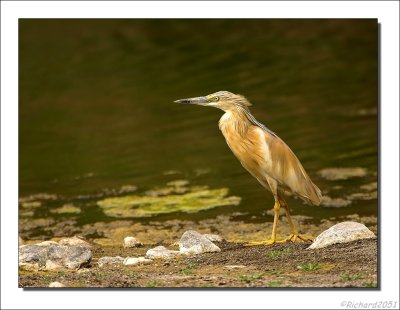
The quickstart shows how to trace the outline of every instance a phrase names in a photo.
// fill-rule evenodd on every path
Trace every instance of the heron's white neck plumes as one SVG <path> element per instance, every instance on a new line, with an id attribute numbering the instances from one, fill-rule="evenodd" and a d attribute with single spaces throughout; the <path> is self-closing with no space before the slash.
<path id="1" fill-rule="evenodd" d="M 269 129 L 264 125 L 257 121 L 248 108 L 248 107 L 237 106 L 225 111 L 225 114 L 221 118 L 219 122 L 219 127 L 222 132 L 229 130 L 231 131 L 233 130 L 241 135 L 245 134 L 248 129 L 251 125 L 255 125 L 273 135 L 273 137 L 277 135 Z"/>
<path id="2" fill-rule="evenodd" d="M 251 123 L 244 112 L 242 108 L 238 108 L 232 109 L 226 111 L 219 121 L 219 127 L 224 135 L 236 133 L 242 136 L 246 133 Z"/>

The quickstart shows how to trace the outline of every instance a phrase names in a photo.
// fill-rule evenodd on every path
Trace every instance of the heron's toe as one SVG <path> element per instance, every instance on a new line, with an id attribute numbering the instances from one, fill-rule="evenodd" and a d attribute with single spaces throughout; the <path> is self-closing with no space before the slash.
<path id="1" fill-rule="evenodd" d="M 305 237 L 301 235 L 292 233 L 293 234 L 291 234 L 285 239 L 281 241 L 286 242 L 295 242 L 297 239 L 305 242 L 312 242 L 313 240 L 309 238 Z"/>

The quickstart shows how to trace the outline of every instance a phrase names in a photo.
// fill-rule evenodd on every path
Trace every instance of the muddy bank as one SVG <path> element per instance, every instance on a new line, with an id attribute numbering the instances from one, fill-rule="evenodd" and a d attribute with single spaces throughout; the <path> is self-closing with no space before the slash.
<path id="1" fill-rule="evenodd" d="M 343 244 L 339 244 L 316 250 L 307 250 L 308 244 L 298 243 L 279 244 L 271 246 L 246 246 L 242 243 L 228 242 L 215 242 L 221 249 L 221 253 L 206 253 L 191 257 L 179 257 L 168 260 L 157 260 L 148 265 L 126 266 L 108 266 L 98 267 L 97 261 L 100 257 L 107 256 L 137 257 L 145 255 L 146 251 L 154 246 L 146 246 L 135 248 L 124 248 L 120 246 L 101 246 L 97 245 L 92 248 L 93 254 L 93 259 L 90 266 L 74 271 L 42 271 L 36 272 L 20 270 L 19 281 L 19 286 L 24 288 L 35 287 L 48 287 L 51 282 L 58 281 L 62 283 L 67 287 L 122 287 L 134 288 L 167 287 L 229 288 L 242 287 L 258 287 L 262 288 L 281 287 L 344 287 L 377 288 L 377 239 L 369 239 Z"/>
<path id="2" fill-rule="evenodd" d="M 71 200 L 55 195 L 41 194 L 20 198 L 19 234 L 22 239 L 19 244 L 34 244 L 44 241 L 61 242 L 64 237 L 78 236 L 90 243 L 93 254 L 90 265 L 75 271 L 32 271 L 20 270 L 20 287 L 48 287 L 54 280 L 68 287 L 279 287 L 377 287 L 377 251 L 376 240 L 361 241 L 315 250 L 306 250 L 309 244 L 300 243 L 247 247 L 243 243 L 266 240 L 271 235 L 273 215 L 269 209 L 258 218 L 247 212 L 231 212 L 205 217 L 196 218 L 195 214 L 218 208 L 230 208 L 241 201 L 239 197 L 229 196 L 226 188 L 215 189 L 202 186 L 192 186 L 185 180 L 167 182 L 165 187 L 154 188 L 144 193 L 136 193 L 136 186 L 127 186 L 103 192 L 98 195 Z M 177 243 L 185 232 L 194 230 L 201 234 L 219 235 L 225 241 L 216 243 L 222 252 L 203 254 L 192 257 L 180 256 L 127 267 L 121 263 L 126 258 L 136 259 L 145 255 L 148 250 L 161 245 L 172 251 L 178 250 Z M 313 239 L 336 224 L 351 221 L 363 224 L 376 235 L 378 231 L 377 217 L 340 212 L 321 219 L 294 212 L 293 221 L 305 238 Z M 284 214 L 282 214 L 278 225 L 277 238 L 282 240 L 291 233 Z M 119 256 L 117 266 L 98 266 L 99 258 Z M 142 247 L 136 248 L 124 248 L 124 238 L 134 236 Z M 109 215 L 97 221 L 95 215 L 99 210 Z M 42 265 L 46 265 L 52 248 L 42 259 Z M 167 214 L 170 210 L 173 206 L 174 213 Z M 314 212 L 324 211 L 322 207 Z"/>

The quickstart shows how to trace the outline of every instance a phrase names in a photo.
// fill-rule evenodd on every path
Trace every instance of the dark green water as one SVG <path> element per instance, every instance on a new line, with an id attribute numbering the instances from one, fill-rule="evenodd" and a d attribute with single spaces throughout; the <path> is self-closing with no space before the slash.
<path id="1" fill-rule="evenodd" d="M 101 192 L 105 188 L 116 188 L 125 184 L 135 184 L 142 191 L 175 179 L 188 179 L 192 184 L 207 185 L 213 188 L 228 187 L 231 194 L 243 197 L 238 207 L 216 209 L 196 215 L 202 217 L 214 216 L 220 213 L 237 211 L 259 216 L 273 205 L 273 199 L 241 166 L 228 148 L 217 126 L 222 111 L 204 107 L 176 105 L 175 99 L 204 95 L 220 90 L 243 94 L 253 103 L 252 112 L 257 119 L 278 134 L 292 148 L 315 183 L 330 197 L 343 197 L 360 191 L 360 186 L 377 181 L 377 51 L 377 20 L 20 20 L 19 87 L 19 197 L 37 193 L 56 193 L 74 202 L 74 197 Z M 355 200 L 346 208 L 308 207 L 289 197 L 289 203 L 298 213 L 323 218 L 346 214 L 377 215 L 377 199 Z M 361 167 L 367 169 L 367 176 L 338 181 L 329 181 L 319 176 L 318 171 L 331 167 Z M 84 221 L 98 221 L 102 215 L 98 211 Z"/>

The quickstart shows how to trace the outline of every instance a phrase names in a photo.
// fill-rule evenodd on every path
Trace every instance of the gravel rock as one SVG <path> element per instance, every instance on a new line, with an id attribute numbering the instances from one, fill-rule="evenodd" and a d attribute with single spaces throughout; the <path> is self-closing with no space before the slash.
<path id="1" fill-rule="evenodd" d="M 221 252 L 220 248 L 213 243 L 203 235 L 193 230 L 189 230 L 184 233 L 181 238 L 179 242 L 179 248 L 181 254 L 198 254 L 208 252 Z"/>
<path id="2" fill-rule="evenodd" d="M 32 245 L 25 245 L 19 246 L 19 267 L 22 267 L 23 269 L 30 270 L 38 270 L 40 266 L 45 266 L 46 262 L 47 253 L 47 249 L 45 246 L 41 246 L 36 244 Z"/>
<path id="3" fill-rule="evenodd" d="M 143 244 L 138 240 L 134 237 L 129 236 L 124 238 L 124 242 L 123 244 L 124 248 L 130 248 L 142 246 Z"/>
<path id="4" fill-rule="evenodd" d="M 59 282 L 51 282 L 49 285 L 49 287 L 55 287 L 59 288 L 61 287 L 65 287 L 65 285 L 63 283 Z"/>
<path id="5" fill-rule="evenodd" d="M 144 257 L 127 257 L 123 262 L 124 265 L 134 265 L 143 264 L 147 264 L 152 262 L 152 260 Z"/>
<path id="6" fill-rule="evenodd" d="M 147 251 L 146 256 L 148 258 L 154 259 L 157 258 L 167 259 L 172 258 L 178 255 L 179 253 L 179 251 L 168 250 L 168 249 L 163 246 L 158 246 L 154 248 Z"/>
<path id="7" fill-rule="evenodd" d="M 220 236 L 216 234 L 204 234 L 202 235 L 210 241 L 213 242 L 222 242 L 224 239 Z"/>
<path id="8" fill-rule="evenodd" d="M 100 258 L 97 263 L 99 267 L 103 267 L 105 265 L 122 265 L 124 261 L 124 258 L 119 256 L 113 257 L 106 256 Z"/>
<path id="9" fill-rule="evenodd" d="M 86 265 L 91 261 L 92 253 L 87 247 L 75 246 L 66 246 L 55 244 L 45 245 L 39 244 L 23 245 L 19 247 L 19 266 L 25 269 L 32 270 L 52 270 L 61 268 L 76 269 Z"/>
<path id="10" fill-rule="evenodd" d="M 335 225 L 326 230 L 320 234 L 308 248 L 309 249 L 313 249 L 322 248 L 333 244 L 350 242 L 362 239 L 375 238 L 375 234 L 364 225 L 360 223 L 354 222 L 343 222 Z"/>
<path id="11" fill-rule="evenodd" d="M 64 238 L 59 241 L 58 244 L 66 246 L 76 246 L 91 247 L 91 245 L 87 242 L 76 236 L 69 238 Z"/>

